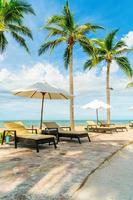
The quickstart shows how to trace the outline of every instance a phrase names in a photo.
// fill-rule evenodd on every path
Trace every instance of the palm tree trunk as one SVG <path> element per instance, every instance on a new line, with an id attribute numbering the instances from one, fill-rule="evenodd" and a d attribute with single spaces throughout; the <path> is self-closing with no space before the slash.
<path id="1" fill-rule="evenodd" d="M 110 105 L 110 64 L 112 63 L 108 62 L 107 67 L 106 81 L 106 92 L 107 104 Z M 110 108 L 108 108 L 107 111 L 107 123 L 110 124 L 110 114 L 111 116 Z"/>
<path id="2" fill-rule="evenodd" d="M 73 58 L 72 60 L 73 56 L 73 46 L 70 46 L 70 55 L 69 70 L 69 85 L 70 99 L 70 124 L 71 130 L 74 130 L 74 93 L 73 78 Z"/>

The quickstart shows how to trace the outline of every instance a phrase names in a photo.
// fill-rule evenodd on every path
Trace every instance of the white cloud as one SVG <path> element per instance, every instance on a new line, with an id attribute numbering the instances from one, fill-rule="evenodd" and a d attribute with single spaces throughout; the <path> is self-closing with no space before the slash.
<path id="1" fill-rule="evenodd" d="M 113 60 L 111 64 L 110 71 L 112 73 L 116 73 L 119 69 L 119 67 L 117 63 L 115 63 L 117 62 Z M 102 69 L 102 73 L 105 74 L 106 72 L 107 67 L 105 65 Z"/>
<path id="2" fill-rule="evenodd" d="M 12 72 L 4 68 L 1 69 L 0 76 L 1 88 L 4 89 L 11 90 L 21 88 L 36 83 L 34 82 L 46 81 L 51 84 L 63 89 L 68 90 L 69 88 L 69 76 L 67 75 L 62 74 L 59 69 L 51 64 L 44 62 L 46 63 L 38 63 L 36 64 L 32 67 L 22 66 L 22 67 L 19 72 Z M 99 77 L 96 76 L 96 72 L 94 69 L 93 71 L 79 72 L 78 72 L 74 75 L 75 91 L 75 92 L 79 94 L 82 93 L 89 91 L 93 91 L 100 90 L 100 88 L 102 88 L 104 76 L 103 78 Z"/>
<path id="3" fill-rule="evenodd" d="M 0 77 L 1 87 L 4 89 L 12 90 L 15 89 L 28 86 L 36 82 L 44 81 L 44 80 L 50 83 L 62 88 L 66 86 L 64 85 L 68 85 L 65 82 L 65 78 L 60 72 L 58 69 L 59 68 L 54 68 L 51 64 L 47 63 L 37 63 L 32 67 L 22 66 L 22 69 L 21 67 L 20 71 L 15 72 L 7 70 L 6 68 L 2 68 L 0 72 Z"/>
<path id="4" fill-rule="evenodd" d="M 130 31 L 121 39 L 125 41 L 125 42 L 128 46 L 129 47 L 133 47 L 133 31 Z"/>
<path id="5" fill-rule="evenodd" d="M 5 55 L 1 54 L 0 55 L 0 61 L 3 61 L 5 59 Z"/>
<path id="6" fill-rule="evenodd" d="M 0 79 L 1 89 L 5 89 L 9 90 L 18 89 L 22 87 L 28 87 L 26 86 L 36 83 L 34 82 L 46 81 L 51 84 L 63 89 L 68 90 L 69 88 L 69 76 L 67 75 L 62 74 L 59 69 L 51 64 L 44 62 L 46 63 L 38 63 L 36 64 L 32 67 L 22 66 L 22 67 L 19 72 L 12 72 L 5 68 L 2 68 L 0 72 Z M 105 68 L 103 68 L 103 70 L 101 74 L 101 76 L 97 76 L 96 71 L 97 70 L 86 71 L 74 73 L 74 77 L 75 93 L 77 95 L 88 94 L 91 92 L 95 92 L 98 96 L 98 94 L 103 93 L 106 86 L 106 79 Z M 124 78 L 116 77 L 114 79 L 114 77 L 113 73 L 111 75 L 111 86 L 114 86 L 118 88 L 118 89 L 123 88 L 124 88 L 128 80 Z M 117 72 L 118 68 L 115 62 L 114 64 L 113 62 L 112 68 L 112 72 Z"/>
<path id="7" fill-rule="evenodd" d="M 64 75 L 57 67 L 51 64 L 44 62 L 46 63 L 38 63 L 31 67 L 27 66 L 23 66 L 18 72 L 13 72 L 3 67 L 0 72 L 0 90 L 4 89 L 11 90 L 16 89 L 27 86 L 36 82 L 41 81 L 46 81 L 51 84 L 66 90 L 70 89 L 69 88 L 69 79 L 68 74 Z M 82 112 L 81 105 L 91 101 L 96 98 L 106 102 L 105 96 L 106 80 L 106 74 L 102 72 L 98 77 L 95 69 L 90 71 L 76 72 L 74 75 L 75 97 L 75 109 L 76 115 L 79 119 L 88 117 L 88 112 Z M 35 101 L 28 99 L 24 100 L 23 98 L 18 99 L 10 94 L 0 92 L 0 100 L 1 118 L 4 119 L 12 118 L 16 119 L 20 118 L 29 119 L 39 119 L 40 115 L 40 101 Z M 117 74 L 111 73 L 110 82 L 110 87 L 114 88 L 114 91 L 111 92 L 111 97 L 113 104 L 120 105 L 118 103 L 122 101 L 123 108 L 128 101 L 128 106 L 132 106 L 131 101 L 132 90 L 125 90 L 125 86 L 128 84 L 128 79 L 121 77 Z M 64 101 L 60 102 L 61 103 L 55 102 L 53 103 L 49 101 L 46 106 L 47 106 L 45 113 L 46 120 L 52 116 L 52 119 L 57 117 L 61 119 L 64 118 L 64 119 L 69 117 L 68 102 Z M 32 117 L 30 113 L 26 111 L 31 109 L 34 110 Z M 91 116 L 94 114 L 89 111 Z"/>

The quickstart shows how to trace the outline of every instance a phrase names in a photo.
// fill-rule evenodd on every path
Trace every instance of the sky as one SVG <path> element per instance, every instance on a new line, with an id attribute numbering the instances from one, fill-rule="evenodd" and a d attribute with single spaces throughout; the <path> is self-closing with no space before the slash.
<path id="1" fill-rule="evenodd" d="M 32 53 L 29 55 L 7 34 L 9 44 L 4 54 L 0 55 L 0 120 L 36 119 L 40 119 L 40 107 L 41 103 L 40 100 L 36 100 L 13 96 L 11 92 L 15 89 L 23 88 L 28 86 L 37 82 L 47 81 L 48 83 L 65 90 L 68 90 L 68 79 L 69 81 L 68 71 L 64 68 L 63 57 L 64 45 L 57 48 L 52 54 L 47 53 L 39 57 L 37 52 L 41 44 L 46 39 L 47 32 L 42 29 L 47 20 L 51 15 L 58 14 L 62 11 L 65 1 L 63 0 L 27 0 L 35 10 L 36 16 L 25 16 L 24 23 L 29 26 L 33 33 L 34 41 L 26 40 Z M 123 39 L 129 47 L 133 47 L 133 29 L 132 24 L 133 14 L 132 10 L 133 4 L 131 0 L 123 1 L 125 0 L 101 0 L 100 2 L 97 0 L 69 0 L 70 6 L 75 18 L 75 21 L 79 24 L 88 23 L 86 22 L 97 24 L 105 27 L 105 31 L 101 30 L 94 34 L 90 33 L 88 37 L 93 38 L 97 37 L 100 38 L 105 36 L 110 31 L 119 28 L 119 32 L 116 39 Z M 98 67 L 91 71 L 84 71 L 83 68 L 84 63 L 87 59 L 87 55 L 82 50 L 82 48 L 77 45 L 74 50 L 74 56 L 73 60 L 74 66 L 74 78 L 75 100 L 75 119 L 95 119 L 95 110 L 86 110 L 82 109 L 83 105 L 95 99 L 98 99 L 106 102 L 105 90 L 106 66 L 102 65 L 102 69 Z M 111 77 L 110 84 L 113 89 L 111 92 L 111 119 L 133 119 L 133 111 L 129 110 L 129 107 L 133 106 L 132 96 L 133 98 L 133 89 L 125 89 L 126 85 L 131 81 L 118 69 L 117 63 L 113 62 L 111 68 Z M 48 120 L 57 119 L 69 119 L 69 101 L 45 101 L 45 105 L 44 118 Z M 100 119 L 106 119 L 106 114 L 105 110 L 100 110 Z M 128 58 L 133 66 L 133 54 L 129 53 Z"/>

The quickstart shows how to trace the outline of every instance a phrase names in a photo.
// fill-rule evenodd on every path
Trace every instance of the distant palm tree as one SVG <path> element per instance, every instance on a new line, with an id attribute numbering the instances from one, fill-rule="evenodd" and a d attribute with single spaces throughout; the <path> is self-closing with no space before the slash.
<path id="1" fill-rule="evenodd" d="M 133 86 L 133 82 L 129 82 L 131 83 L 128 83 L 127 88 L 132 88 Z"/>
<path id="2" fill-rule="evenodd" d="M 110 70 L 113 59 L 116 62 L 120 68 L 128 77 L 132 77 L 132 69 L 128 59 L 124 54 L 132 50 L 128 48 L 123 40 L 122 40 L 115 42 L 115 37 L 118 30 L 115 30 L 110 33 L 103 39 L 94 39 L 93 41 L 95 45 L 95 47 L 90 48 L 90 44 L 84 43 L 84 49 L 87 54 L 88 54 L 89 58 L 86 62 L 84 66 L 84 69 L 88 69 L 90 70 L 95 67 L 100 63 L 104 61 L 105 62 L 107 66 L 106 75 L 106 92 L 107 104 L 111 105 L 110 104 L 110 89 L 111 91 L 110 84 Z M 110 123 L 110 109 L 111 108 L 107 109 L 107 121 L 109 125 Z"/>
<path id="3" fill-rule="evenodd" d="M 81 25 L 79 25 L 75 23 L 73 14 L 71 12 L 67 1 L 65 6 L 64 7 L 62 15 L 55 15 L 49 18 L 45 27 L 43 28 L 49 32 L 48 35 L 47 39 L 41 46 L 39 50 L 39 55 L 45 53 L 49 48 L 52 52 L 53 49 L 64 42 L 67 45 L 64 54 L 64 63 L 67 70 L 69 65 L 69 81 L 70 101 L 70 125 L 73 130 L 74 128 L 74 97 L 73 78 L 73 49 L 74 45 L 78 42 L 79 43 L 83 42 L 87 40 L 86 35 L 88 33 L 91 31 L 95 32 L 97 28 L 102 28 L 102 27 L 88 23 Z M 55 36 L 55 39 L 51 40 L 47 40 L 52 37 Z"/>
<path id="4" fill-rule="evenodd" d="M 8 44 L 7 35 L 10 34 L 20 45 L 21 46 L 25 48 L 28 53 L 29 51 L 29 50 L 25 40 L 23 36 L 26 36 L 32 39 L 32 35 L 31 30 L 27 27 L 23 25 L 23 21 L 25 13 L 26 14 L 35 14 L 34 11 L 31 6 L 23 1 L 17 0 L 0 0 L 0 51 L 2 54 L 5 50 Z"/>

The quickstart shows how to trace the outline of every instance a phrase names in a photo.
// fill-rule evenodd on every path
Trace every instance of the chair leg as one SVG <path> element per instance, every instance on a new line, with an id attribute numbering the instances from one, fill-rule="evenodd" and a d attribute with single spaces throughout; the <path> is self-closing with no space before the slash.
<path id="1" fill-rule="evenodd" d="M 3 145 L 5 138 L 5 131 L 4 131 L 2 136 L 2 140 L 1 145 Z"/>
<path id="2" fill-rule="evenodd" d="M 16 149 L 17 147 L 17 145 L 18 139 L 16 135 L 16 131 L 14 131 L 14 144 Z"/>
<path id="3" fill-rule="evenodd" d="M 54 138 L 53 142 L 55 149 L 57 148 L 56 143 Z"/>
<path id="4" fill-rule="evenodd" d="M 90 136 L 88 135 L 87 136 L 90 143 L 91 141 Z"/>
<path id="5" fill-rule="evenodd" d="M 79 137 L 77 137 L 78 139 L 79 144 L 81 144 L 81 141 Z"/>
<path id="6" fill-rule="evenodd" d="M 57 138 L 57 143 L 60 142 L 60 138 L 58 133 Z"/>
<path id="7" fill-rule="evenodd" d="M 36 143 L 36 150 L 38 154 L 39 152 L 39 145 L 37 141 Z"/>
<path id="8" fill-rule="evenodd" d="M 17 147 L 17 139 L 16 137 L 14 141 L 15 147 L 16 149 Z"/>

